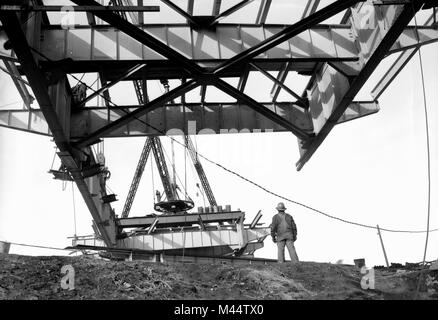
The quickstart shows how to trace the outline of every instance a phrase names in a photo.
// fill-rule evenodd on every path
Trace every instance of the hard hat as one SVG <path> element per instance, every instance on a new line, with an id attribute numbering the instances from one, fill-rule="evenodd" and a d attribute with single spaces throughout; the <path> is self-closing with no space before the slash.
<path id="1" fill-rule="evenodd" d="M 276 208 L 278 211 L 285 211 L 286 209 L 286 208 L 283 202 L 282 202 L 278 203 L 278 204 Z"/>

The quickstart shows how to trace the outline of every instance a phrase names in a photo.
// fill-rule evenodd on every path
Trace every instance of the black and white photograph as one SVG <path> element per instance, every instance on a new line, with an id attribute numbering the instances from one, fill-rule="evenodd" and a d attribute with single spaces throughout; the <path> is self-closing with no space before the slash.
<path id="1" fill-rule="evenodd" d="M 118 301 L 134 300 L 141 309 L 160 313 L 165 319 L 238 317 L 268 319 L 304 302 L 327 300 L 334 302 L 381 300 L 438 300 L 438 196 L 438 40 L 438 0 L 0 0 L 0 304 L 24 301 L 33 305 L 57 300 Z"/>

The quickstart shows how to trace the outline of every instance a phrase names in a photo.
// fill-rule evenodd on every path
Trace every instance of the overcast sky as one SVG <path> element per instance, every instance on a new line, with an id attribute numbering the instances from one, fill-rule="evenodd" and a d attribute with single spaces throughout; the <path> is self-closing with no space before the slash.
<path id="1" fill-rule="evenodd" d="M 296 138 L 290 133 L 212 135 L 196 137 L 198 151 L 209 158 L 278 193 L 341 218 L 386 228 L 421 230 L 426 229 L 427 199 L 426 142 L 422 92 L 419 63 L 416 55 L 379 100 L 381 110 L 377 114 L 337 126 L 300 173 L 294 169 L 299 156 Z M 70 182 L 63 192 L 61 182 L 53 180 L 47 172 L 50 168 L 55 150 L 50 138 L 0 127 L 0 240 L 65 248 L 71 242 L 66 237 L 74 235 L 72 186 Z M 301 260 L 335 262 L 341 259 L 351 264 L 355 258 L 366 258 L 368 265 L 385 264 L 376 230 L 365 229 L 332 220 L 286 201 L 287 211 L 294 216 L 298 229 L 297 252 Z M 246 212 L 247 221 L 251 221 L 259 209 L 263 211 L 262 221 L 269 225 L 279 200 L 213 165 L 201 160 L 218 202 Z M 108 183 L 120 200 L 114 204 L 117 215 L 121 212 L 145 138 L 105 139 L 105 156 L 112 175 Z M 432 176 L 431 228 L 438 228 L 436 189 L 438 116 L 436 106 L 438 102 L 438 60 L 438 44 L 423 47 L 431 142 Z M 390 262 L 420 262 L 423 256 L 425 234 L 394 234 L 382 232 Z M 143 215 L 152 211 L 153 197 L 150 160 L 149 160 L 132 209 L 132 215 Z M 92 234 L 91 217 L 75 186 L 77 225 L 77 235 Z M 0 72 L 0 105 L 3 109 L 12 107 L 6 105 L 20 99 L 8 75 Z M 187 189 L 197 206 L 203 205 L 202 195 L 197 195 L 195 174 L 187 157 Z M 382 71 L 394 60 L 395 55 L 384 61 L 357 99 L 370 100 L 369 93 Z M 36 255 L 62 254 L 66 252 L 12 246 L 11 252 Z M 438 233 L 432 233 L 429 240 L 428 260 L 436 259 L 438 254 Z M 260 92 L 267 80 L 254 75 L 248 83 L 247 92 Z M 255 255 L 271 258 L 276 257 L 276 246 L 267 238 L 263 249 Z M 178 175 L 184 181 L 184 158 L 181 146 L 175 145 Z M 120 94 L 115 100 L 124 101 L 134 98 L 131 91 L 128 98 Z M 163 137 L 167 152 L 170 156 L 170 139 Z M 155 189 L 162 187 L 155 172 Z M 55 159 L 55 167 L 59 166 L 59 159 Z"/>

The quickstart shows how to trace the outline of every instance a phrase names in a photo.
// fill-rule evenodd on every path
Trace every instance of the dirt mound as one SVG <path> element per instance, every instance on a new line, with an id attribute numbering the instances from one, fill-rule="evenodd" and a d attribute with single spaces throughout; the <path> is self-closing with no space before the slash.
<path id="1" fill-rule="evenodd" d="M 286 264 L 249 265 L 174 263 L 151 263 L 139 261 L 125 262 L 117 262 L 85 257 L 34 257 L 2 254 L 0 258 L 0 299 L 180 299 L 219 299 L 223 300 L 246 299 L 391 299 L 438 299 L 438 271 L 402 271 L 374 270 L 374 289 L 364 290 L 361 285 L 364 276 L 355 266 L 305 262 L 296 265 Z M 61 272 L 61 267 L 71 265 L 74 270 L 74 290 L 62 289 L 61 281 L 65 276 Z"/>

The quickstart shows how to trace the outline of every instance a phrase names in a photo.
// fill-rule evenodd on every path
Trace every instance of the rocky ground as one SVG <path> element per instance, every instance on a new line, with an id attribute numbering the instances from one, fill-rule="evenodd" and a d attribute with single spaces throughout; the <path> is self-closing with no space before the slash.
<path id="1" fill-rule="evenodd" d="M 160 299 L 219 299 L 223 300 L 236 299 L 367 299 L 438 299 L 438 271 L 424 270 L 408 270 L 395 269 L 375 270 L 374 289 L 364 290 L 361 286 L 362 273 L 355 266 L 305 262 L 295 265 L 286 264 L 250 265 L 171 263 L 151 263 L 139 261 L 125 262 L 108 261 L 84 256 L 72 257 L 51 256 L 47 257 L 36 257 L 0 254 L 0 299 Z M 74 290 L 62 289 L 61 282 L 63 276 L 60 269 L 66 265 L 71 265 L 75 272 L 75 286 Z"/>

